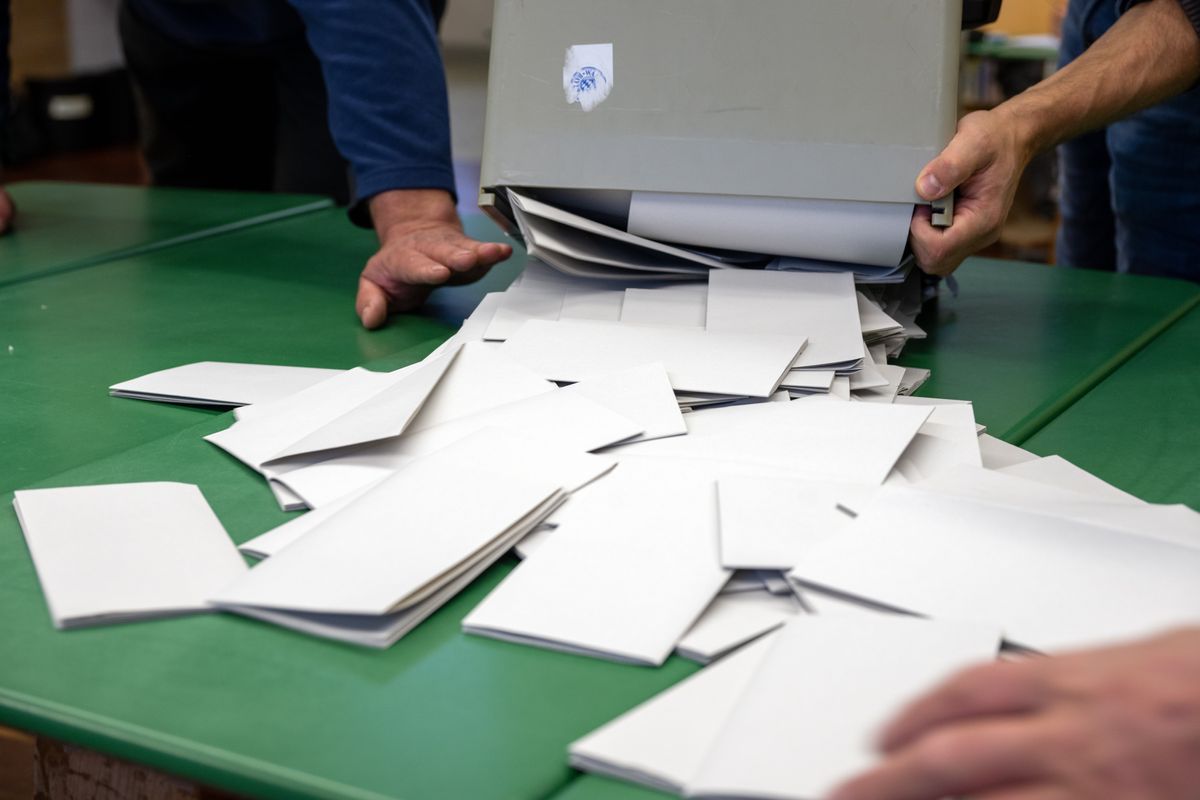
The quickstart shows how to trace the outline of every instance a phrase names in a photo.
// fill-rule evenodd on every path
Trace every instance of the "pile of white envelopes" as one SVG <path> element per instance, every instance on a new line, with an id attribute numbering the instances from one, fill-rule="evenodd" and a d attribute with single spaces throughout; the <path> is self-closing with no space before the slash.
<path id="1" fill-rule="evenodd" d="M 231 426 L 206 438 L 263 476 L 283 508 L 311 510 L 239 547 L 262 561 L 247 568 L 196 487 L 154 483 L 19 491 L 15 503 L 52 616 L 60 628 L 215 608 L 335 640 L 376 647 L 392 645 L 512 549 L 524 559 L 462 622 L 468 633 L 639 665 L 660 665 L 674 652 L 712 667 L 581 740 L 570 749 L 575 766 L 693 796 L 816 797 L 870 760 L 870 733 L 899 703 L 964 663 L 995 657 L 1002 640 L 1016 650 L 1045 651 L 1121 640 L 1200 620 L 1200 515 L 1185 507 L 1145 504 L 1057 457 L 1040 458 L 986 435 L 966 401 L 911 397 L 928 373 L 886 363 L 917 330 L 908 314 L 858 290 L 849 274 L 714 269 L 705 283 L 622 283 L 571 278 L 533 263 L 507 292 L 488 295 L 455 336 L 421 362 L 393 372 L 300 370 L 207 363 L 171 369 L 112 387 L 114 394 L 185 402 L 242 404 Z M 795 719 L 821 716 L 820 745 L 793 746 Z"/>

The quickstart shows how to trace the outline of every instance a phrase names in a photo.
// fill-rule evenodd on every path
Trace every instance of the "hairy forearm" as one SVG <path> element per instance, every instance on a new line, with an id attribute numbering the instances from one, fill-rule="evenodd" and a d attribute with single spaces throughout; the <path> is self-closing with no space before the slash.
<path id="1" fill-rule="evenodd" d="M 1050 77 L 998 107 L 996 111 L 1012 117 L 1030 154 L 1052 147 L 1065 140 L 1120 119 L 1184 91 L 1200 80 L 1200 39 L 1177 0 L 1151 0 L 1131 8 L 1080 57 Z"/>

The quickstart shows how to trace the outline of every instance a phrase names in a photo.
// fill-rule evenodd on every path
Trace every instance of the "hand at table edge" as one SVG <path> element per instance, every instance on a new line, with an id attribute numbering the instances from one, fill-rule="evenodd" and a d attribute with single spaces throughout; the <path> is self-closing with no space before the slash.
<path id="1" fill-rule="evenodd" d="M 404 189 L 380 193 L 369 200 L 372 218 L 380 243 L 380 250 L 369 259 L 360 277 L 355 309 L 364 328 L 373 329 L 384 326 L 389 314 L 412 311 L 424 303 L 430 292 L 439 285 L 469 283 L 482 277 L 491 266 L 508 258 L 513 251 L 510 245 L 476 241 L 464 233 L 451 196 L 447 191 L 434 189 Z"/>

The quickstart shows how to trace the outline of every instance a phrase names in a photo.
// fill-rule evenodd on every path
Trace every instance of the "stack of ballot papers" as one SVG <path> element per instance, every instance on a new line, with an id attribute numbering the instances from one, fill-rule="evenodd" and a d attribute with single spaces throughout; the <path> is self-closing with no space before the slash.
<path id="1" fill-rule="evenodd" d="M 904 282 L 913 262 L 905 253 L 912 206 L 901 204 L 633 192 L 624 207 L 599 214 L 586 203 L 551 204 L 551 194 L 509 190 L 506 195 L 513 216 L 530 256 L 571 277 L 631 281 L 700 279 L 710 272 L 742 269 L 842 273 L 863 284 L 892 284 Z"/>
<path id="2" fill-rule="evenodd" d="M 593 479 L 613 467 L 607 459 L 543 444 L 535 448 L 509 432 L 488 428 L 430 455 L 419 458 L 305 527 L 301 535 L 213 597 L 212 602 L 223 609 L 320 636 L 375 647 L 387 647 L 416 626 L 543 521 L 566 497 L 562 476 L 584 472 Z M 524 450 L 531 463 L 524 470 L 511 470 L 511 454 Z"/>
<path id="3" fill-rule="evenodd" d="M 690 798 L 758 798 L 774 800 L 820 800 L 843 782 L 872 765 L 876 758 L 875 739 L 882 725 L 907 702 L 966 665 L 994 659 L 1000 646 L 998 630 L 986 626 L 895 617 L 879 617 L 851 620 L 804 617 L 789 621 L 781 630 L 721 660 L 570 745 L 570 763 L 578 769 L 630 781 Z"/>

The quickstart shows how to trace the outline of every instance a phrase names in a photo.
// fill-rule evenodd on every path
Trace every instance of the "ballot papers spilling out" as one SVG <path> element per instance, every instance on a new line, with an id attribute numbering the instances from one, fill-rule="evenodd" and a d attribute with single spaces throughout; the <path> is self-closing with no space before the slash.
<path id="1" fill-rule="evenodd" d="M 514 219 L 530 255 L 570 277 L 625 281 L 678 280 L 701 278 L 714 271 L 743 269 L 845 274 L 861 284 L 890 284 L 903 282 L 912 267 L 905 251 L 913 207 L 907 204 L 641 192 L 634 192 L 621 203 L 593 203 L 578 193 L 541 193 L 508 189 L 506 195 Z"/>
<path id="2" fill-rule="evenodd" d="M 221 608 L 312 634 L 375 647 L 387 647 L 416 626 L 545 519 L 567 497 L 559 476 L 585 468 L 596 478 L 613 465 L 602 458 L 544 446 L 529 454 L 537 463 L 519 472 L 499 465 L 500 454 L 517 452 L 525 445 L 521 438 L 499 430 L 484 430 L 411 463 L 321 518 L 299 537 L 210 599 Z M 447 503 L 446 487 L 471 502 Z"/>
<path id="3" fill-rule="evenodd" d="M 153 482 L 16 491 L 13 503 L 55 627 L 70 628 L 211 610 L 207 601 L 211 594 L 245 574 L 247 567 L 196 485 Z"/>
<path id="4" fill-rule="evenodd" d="M 217 362 L 198 362 L 147 374 L 109 387 L 111 396 L 188 405 L 213 406 L 241 406 L 279 400 L 339 374 L 341 370 L 256 364 Z"/>
<path id="5" fill-rule="evenodd" d="M 870 766 L 877 757 L 874 738 L 880 728 L 903 704 L 965 665 L 993 659 L 999 648 L 998 630 L 985 626 L 894 617 L 847 620 L 806 616 L 789 621 L 777 632 L 739 650 L 573 743 L 569 749 L 570 763 L 578 769 L 630 781 L 687 797 L 733 797 L 817 800 L 828 795 L 836 785 Z"/>

